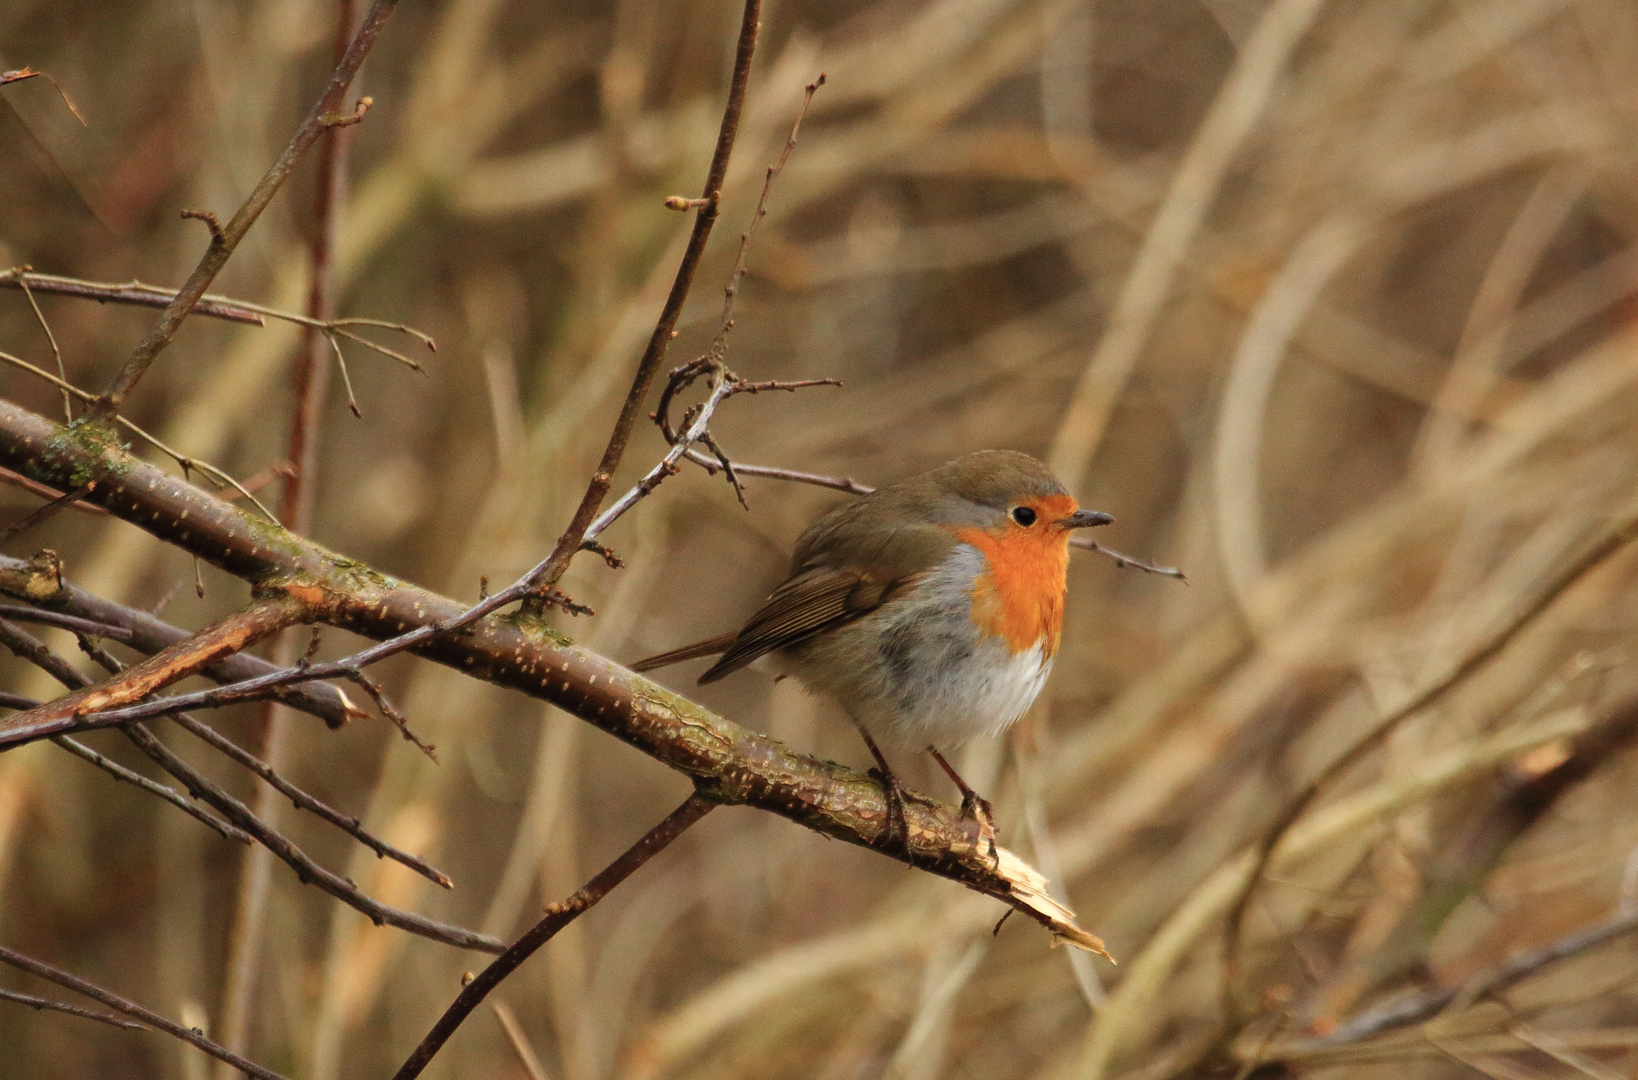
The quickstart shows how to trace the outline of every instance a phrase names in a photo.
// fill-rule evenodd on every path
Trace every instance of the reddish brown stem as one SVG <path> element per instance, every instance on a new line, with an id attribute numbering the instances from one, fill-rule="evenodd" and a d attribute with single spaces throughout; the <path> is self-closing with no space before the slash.
<path id="1" fill-rule="evenodd" d="M 74 729 L 80 716 L 133 703 L 236 653 L 302 618 L 300 606 L 282 601 L 258 604 L 227 617 L 178 644 L 100 684 L 67 695 L 0 721 L 0 731 L 33 730 L 43 734 L 56 734 Z"/>
<path id="2" fill-rule="evenodd" d="M 396 1073 L 393 1080 L 414 1080 L 478 1004 L 524 961 L 587 910 L 714 808 L 716 803 L 695 793 L 591 880 L 564 901 L 549 907 L 545 916 L 493 962 L 467 984 Z"/>

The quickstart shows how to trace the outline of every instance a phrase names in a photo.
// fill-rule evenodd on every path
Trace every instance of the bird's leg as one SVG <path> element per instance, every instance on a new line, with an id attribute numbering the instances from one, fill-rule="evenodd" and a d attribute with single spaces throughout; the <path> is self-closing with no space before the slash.
<path id="1" fill-rule="evenodd" d="M 896 844 L 908 850 L 908 831 L 905 810 L 905 800 L 908 794 L 889 765 L 873 738 L 862 724 L 854 723 L 876 762 L 876 767 L 872 772 L 877 774 L 882 783 L 888 812 L 885 838 L 890 846 Z"/>
<path id="2" fill-rule="evenodd" d="M 981 839 L 987 843 L 992 858 L 1000 865 L 995 842 L 996 835 L 993 805 L 968 785 L 934 745 L 928 745 L 927 750 L 938 763 L 962 794 L 962 813 L 978 824 Z"/>

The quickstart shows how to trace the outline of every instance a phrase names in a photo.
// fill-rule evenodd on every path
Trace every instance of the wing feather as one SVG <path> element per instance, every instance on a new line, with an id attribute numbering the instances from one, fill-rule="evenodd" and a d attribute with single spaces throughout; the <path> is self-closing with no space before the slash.
<path id="1" fill-rule="evenodd" d="M 911 577 L 882 581 L 856 569 L 819 566 L 798 573 L 781 585 L 742 629 L 714 666 L 699 678 L 701 684 L 713 682 L 757 660 L 760 656 L 795 644 L 818 633 L 852 622 L 877 609 L 898 591 L 912 583 Z"/>

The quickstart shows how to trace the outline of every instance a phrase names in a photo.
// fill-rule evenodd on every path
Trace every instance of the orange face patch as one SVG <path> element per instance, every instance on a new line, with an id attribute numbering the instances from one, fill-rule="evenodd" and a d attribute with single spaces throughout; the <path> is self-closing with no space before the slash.
<path id="1" fill-rule="evenodd" d="M 1066 584 L 1068 532 L 1052 524 L 1073 514 L 1078 506 L 1073 498 L 1064 494 L 1022 501 L 1038 515 L 1036 523 L 1027 527 L 1009 521 L 995 531 L 968 527 L 956 531 L 957 538 L 985 554 L 987 567 L 974 583 L 972 619 L 982 633 L 1003 639 L 1014 655 L 1041 644 L 1045 658 L 1054 656 L 1059 644 Z"/>

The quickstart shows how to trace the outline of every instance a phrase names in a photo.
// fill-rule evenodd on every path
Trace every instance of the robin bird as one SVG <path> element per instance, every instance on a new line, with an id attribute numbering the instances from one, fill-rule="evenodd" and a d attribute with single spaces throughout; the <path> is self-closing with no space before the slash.
<path id="1" fill-rule="evenodd" d="M 838 702 L 860 730 L 877 765 L 890 808 L 888 837 L 904 838 L 904 793 L 872 735 L 925 746 L 963 794 L 963 810 L 993 832 L 990 808 L 951 767 L 940 751 L 979 735 L 998 735 L 1026 713 L 1046 681 L 1060 644 L 1069 542 L 1073 530 L 1112 523 L 1111 515 L 1082 509 L 1045 465 L 1022 452 L 990 450 L 971 453 L 833 508 L 813 521 L 797 540 L 789 574 L 740 630 L 638 661 L 631 670 L 643 672 L 701 656 L 721 655 L 697 682 L 712 683 L 770 653 L 809 689 Z"/>

